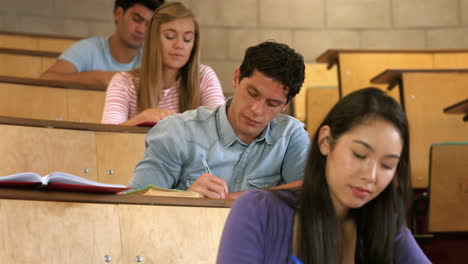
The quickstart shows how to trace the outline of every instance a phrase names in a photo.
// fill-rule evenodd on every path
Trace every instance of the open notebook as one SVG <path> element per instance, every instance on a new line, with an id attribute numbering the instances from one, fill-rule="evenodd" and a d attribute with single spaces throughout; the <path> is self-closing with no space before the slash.
<path id="1" fill-rule="evenodd" d="M 47 175 L 43 176 L 33 172 L 23 172 L 6 176 L 0 177 L 0 187 L 37 187 L 45 189 L 51 189 L 75 191 L 86 192 L 111 193 L 116 193 L 131 189 L 131 188 L 124 185 L 114 184 L 106 184 L 97 182 L 64 172 L 53 172 Z"/>

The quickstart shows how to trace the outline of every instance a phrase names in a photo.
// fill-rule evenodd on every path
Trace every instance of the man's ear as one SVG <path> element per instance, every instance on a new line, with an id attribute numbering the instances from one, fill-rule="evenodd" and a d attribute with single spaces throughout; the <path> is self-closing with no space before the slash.
<path id="1" fill-rule="evenodd" d="M 319 131 L 317 142 L 319 149 L 322 155 L 326 156 L 330 153 L 332 146 L 332 141 L 331 128 L 327 125 L 320 128 Z"/>
<path id="2" fill-rule="evenodd" d="M 240 69 L 238 68 L 237 67 L 234 73 L 234 76 L 232 81 L 232 85 L 234 90 L 235 91 L 239 83 L 240 73 Z"/>
<path id="3" fill-rule="evenodd" d="M 124 11 L 122 7 L 119 6 L 115 9 L 114 14 L 114 21 L 116 25 L 117 23 L 123 15 L 124 13 Z"/>
<path id="4" fill-rule="evenodd" d="M 289 101 L 289 102 L 284 105 L 282 109 L 283 112 L 294 100 L 295 98 L 295 96 L 290 100 Z"/>

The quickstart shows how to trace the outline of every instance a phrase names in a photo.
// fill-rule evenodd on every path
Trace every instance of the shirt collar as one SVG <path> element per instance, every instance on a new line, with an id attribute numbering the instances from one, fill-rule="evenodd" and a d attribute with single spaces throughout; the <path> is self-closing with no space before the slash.
<path id="1" fill-rule="evenodd" d="M 220 106 L 216 114 L 216 118 L 218 127 L 218 134 L 220 141 L 224 147 L 228 147 L 232 145 L 236 140 L 242 144 L 246 144 L 239 139 L 231 125 L 228 119 L 227 114 L 227 110 L 230 105 L 232 101 L 232 97 L 227 99 L 226 103 Z M 277 122 L 275 117 L 273 121 L 268 124 L 259 137 L 252 142 L 258 142 L 264 140 L 269 145 L 273 144 L 273 139 L 271 135 L 271 125 Z"/>

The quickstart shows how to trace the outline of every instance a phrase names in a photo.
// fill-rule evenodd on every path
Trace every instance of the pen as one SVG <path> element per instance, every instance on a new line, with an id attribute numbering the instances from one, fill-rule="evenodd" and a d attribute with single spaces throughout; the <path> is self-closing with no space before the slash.
<path id="1" fill-rule="evenodd" d="M 200 156 L 203 164 L 207 173 L 212 174 L 210 169 L 205 159 L 205 155 L 204 153 L 200 153 Z"/>
<path id="2" fill-rule="evenodd" d="M 303 264 L 303 262 L 299 260 L 296 256 L 292 255 L 290 256 L 292 257 L 290 257 L 292 261 L 296 264 Z"/>

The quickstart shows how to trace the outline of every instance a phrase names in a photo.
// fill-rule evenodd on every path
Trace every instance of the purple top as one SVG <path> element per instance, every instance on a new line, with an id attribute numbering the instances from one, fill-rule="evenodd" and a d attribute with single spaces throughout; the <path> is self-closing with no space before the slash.
<path id="1" fill-rule="evenodd" d="M 234 204 L 231 210 L 225 225 L 219 248 L 218 254 L 217 263 L 221 264 L 238 263 L 266 263 L 270 264 L 277 263 L 293 263 L 290 259 L 292 251 L 292 238 L 294 219 L 294 210 L 278 197 L 270 192 L 258 189 L 249 191 L 241 196 Z M 424 254 L 412 236 L 408 228 L 404 227 L 397 235 L 395 242 L 395 263 L 402 264 L 417 264 L 431 263 Z"/>

